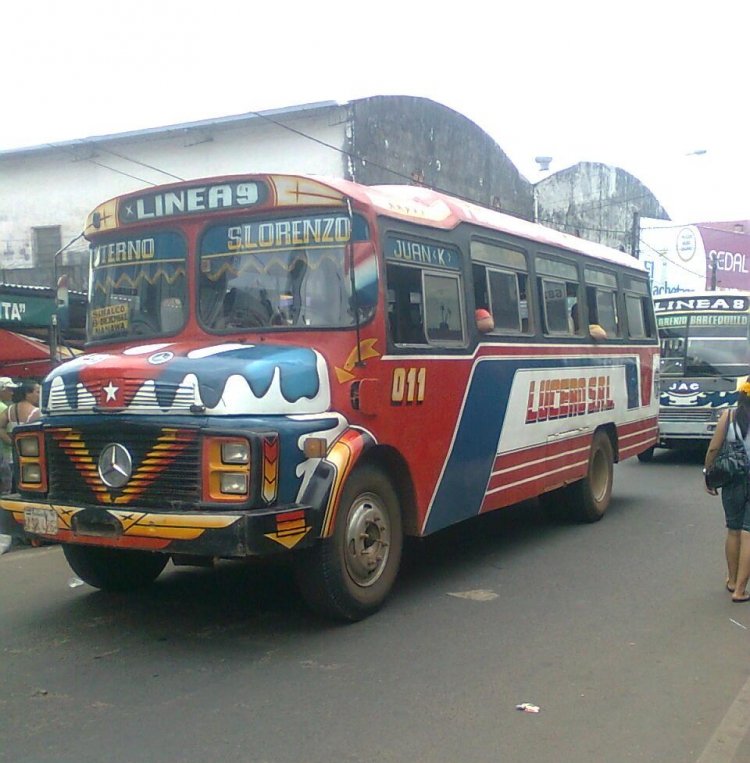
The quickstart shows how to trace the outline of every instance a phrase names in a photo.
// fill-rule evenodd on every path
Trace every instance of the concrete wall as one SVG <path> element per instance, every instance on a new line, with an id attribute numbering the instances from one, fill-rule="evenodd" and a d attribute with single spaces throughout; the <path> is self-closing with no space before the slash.
<path id="1" fill-rule="evenodd" d="M 629 252 L 634 251 L 634 214 L 661 219 L 669 219 L 668 215 L 648 188 L 632 175 L 621 169 L 605 164 L 585 162 L 557 172 L 536 183 L 536 218 L 538 222 L 558 230 Z M 635 231 L 635 247 L 637 250 L 637 231 Z"/>
<path id="2" fill-rule="evenodd" d="M 505 153 L 489 135 L 463 115 L 431 100 L 404 96 L 382 96 L 355 101 L 351 104 L 353 132 L 351 139 L 352 154 L 358 158 L 353 162 L 353 178 L 366 185 L 411 183 L 424 185 L 528 219 L 533 218 L 533 187 L 520 173 Z"/>

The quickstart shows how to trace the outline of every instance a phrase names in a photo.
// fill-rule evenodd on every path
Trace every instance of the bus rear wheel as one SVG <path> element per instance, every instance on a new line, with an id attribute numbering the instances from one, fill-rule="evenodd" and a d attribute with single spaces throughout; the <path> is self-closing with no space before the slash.
<path id="1" fill-rule="evenodd" d="M 343 488 L 333 534 L 302 554 L 298 560 L 295 571 L 298 584 L 304 598 L 311 608 L 323 615 L 344 621 L 358 621 L 378 610 L 389 593 L 397 576 L 403 544 L 402 524 L 398 498 L 390 481 L 379 468 L 364 465 L 354 471 Z"/>
<path id="2" fill-rule="evenodd" d="M 600 430 L 595 433 L 590 451 L 586 476 L 581 480 L 565 488 L 565 501 L 573 517 L 579 521 L 590 522 L 599 521 L 604 515 L 610 503 L 613 484 L 613 465 L 614 461 L 612 444 L 606 432 Z"/>
<path id="3" fill-rule="evenodd" d="M 144 587 L 152 583 L 163 570 L 169 559 L 168 555 L 143 551 L 136 551 L 69 544 L 63 544 L 63 552 L 70 567 L 80 579 L 93 587 L 108 591 L 126 591 Z"/>

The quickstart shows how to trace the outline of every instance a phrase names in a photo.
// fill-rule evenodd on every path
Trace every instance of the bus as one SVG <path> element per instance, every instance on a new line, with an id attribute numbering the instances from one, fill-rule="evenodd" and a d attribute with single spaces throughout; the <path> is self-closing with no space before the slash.
<path id="1" fill-rule="evenodd" d="M 659 409 L 659 434 L 658 447 L 667 448 L 706 446 L 714 434 L 720 414 L 728 407 L 736 404 L 739 386 L 747 379 L 750 359 L 748 337 L 750 292 L 710 292 L 701 293 L 678 293 L 654 299 L 661 354 Z M 653 455 L 653 448 L 640 454 L 641 461 L 649 461 Z"/>
<path id="2" fill-rule="evenodd" d="M 380 607 L 396 580 L 405 536 L 423 537 L 467 519 L 545 494 L 583 520 L 598 521 L 610 504 L 614 463 L 647 450 L 657 439 L 658 343 L 647 271 L 625 254 L 419 186 L 361 186 L 350 181 L 299 175 L 259 174 L 209 178 L 155 187 L 109 200 L 90 213 L 84 230 L 92 251 L 86 354 L 50 372 L 43 384 L 41 423 L 15 430 L 19 492 L 0 499 L 6 531 L 61 543 L 69 565 L 84 582 L 104 590 L 128 589 L 152 583 L 168 563 L 206 565 L 220 560 L 288 556 L 304 600 L 321 613 L 347 621 L 362 619 Z"/>

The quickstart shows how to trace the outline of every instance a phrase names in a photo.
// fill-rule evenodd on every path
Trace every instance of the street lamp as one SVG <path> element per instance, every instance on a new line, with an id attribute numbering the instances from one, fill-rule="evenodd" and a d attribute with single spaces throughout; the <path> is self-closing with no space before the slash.
<path id="1" fill-rule="evenodd" d="M 545 172 L 549 171 L 550 165 L 554 158 L 550 156 L 535 156 L 535 161 L 539 166 L 539 172 Z"/>
<path id="2" fill-rule="evenodd" d="M 544 155 L 535 156 L 535 162 L 537 163 L 539 172 L 548 172 L 550 165 L 553 160 L 553 157 Z M 533 222 L 537 223 L 539 219 L 538 208 L 538 196 L 537 185 L 536 182 L 532 184 L 533 204 Z"/>

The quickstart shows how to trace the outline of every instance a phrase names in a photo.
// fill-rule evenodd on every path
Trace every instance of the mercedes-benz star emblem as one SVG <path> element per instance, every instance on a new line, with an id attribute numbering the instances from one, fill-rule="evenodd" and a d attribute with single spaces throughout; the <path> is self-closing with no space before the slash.
<path id="1" fill-rule="evenodd" d="M 111 488 L 119 488 L 124 486 L 129 480 L 132 474 L 132 459 L 128 450 L 122 445 L 118 443 L 114 443 L 106 446 L 101 453 L 98 462 L 98 473 L 104 483 Z"/>

